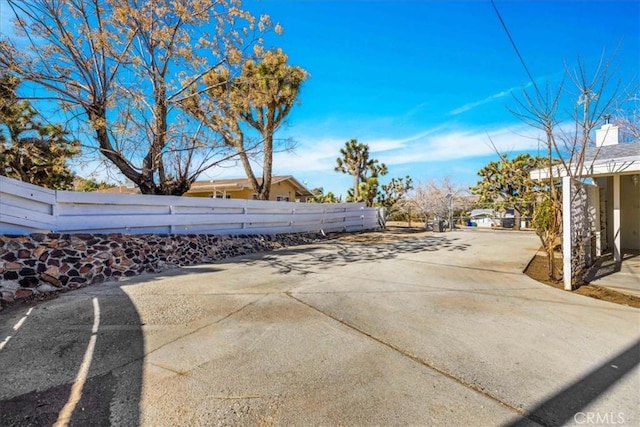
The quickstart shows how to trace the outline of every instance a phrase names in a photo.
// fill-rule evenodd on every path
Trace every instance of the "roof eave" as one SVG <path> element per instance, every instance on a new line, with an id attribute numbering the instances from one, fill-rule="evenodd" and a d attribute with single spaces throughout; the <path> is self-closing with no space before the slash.
<path id="1" fill-rule="evenodd" d="M 584 178 L 589 177 L 615 175 L 618 174 L 632 174 L 640 172 L 640 156 L 632 156 L 616 159 L 602 159 L 588 164 L 579 171 L 574 168 L 572 173 L 568 174 L 566 168 L 562 166 L 557 166 L 552 168 L 551 175 L 556 178 L 564 177 L 570 175 Z M 538 180 L 550 179 L 549 168 L 542 168 L 530 172 L 531 179 Z"/>

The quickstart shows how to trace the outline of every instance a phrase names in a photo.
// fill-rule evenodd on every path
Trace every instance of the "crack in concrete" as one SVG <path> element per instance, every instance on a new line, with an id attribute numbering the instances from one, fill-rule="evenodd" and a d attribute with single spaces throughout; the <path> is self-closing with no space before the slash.
<path id="1" fill-rule="evenodd" d="M 403 258 L 398 261 L 401 261 L 420 264 L 425 264 L 434 266 L 455 268 L 460 269 L 464 269 L 468 270 L 479 271 L 509 275 L 514 275 L 521 276 L 525 273 L 522 272 L 526 269 L 526 264 L 521 271 L 511 271 L 494 269 L 476 266 L 471 266 L 451 264 L 434 262 L 418 260 L 407 258 Z"/>
<path id="2" fill-rule="evenodd" d="M 187 376 L 189 373 L 189 371 L 179 370 L 173 368 L 169 366 L 155 362 L 150 362 L 149 360 L 148 364 L 156 367 L 173 373 L 179 376 Z"/>
<path id="3" fill-rule="evenodd" d="M 200 327 L 193 330 L 188 333 L 168 342 L 163 344 L 157 348 L 150 352 L 145 354 L 143 357 L 146 357 L 171 344 L 175 343 L 180 340 L 196 333 L 206 328 L 224 321 L 225 320 L 242 311 L 246 308 L 251 306 L 255 304 L 265 298 L 268 294 L 254 300 L 244 305 L 236 310 L 231 312 L 217 320 L 213 322 L 208 323 Z"/>

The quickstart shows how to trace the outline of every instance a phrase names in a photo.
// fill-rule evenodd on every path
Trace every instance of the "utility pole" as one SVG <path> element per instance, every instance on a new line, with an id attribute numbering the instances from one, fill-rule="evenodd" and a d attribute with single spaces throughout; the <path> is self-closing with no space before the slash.
<path id="1" fill-rule="evenodd" d="M 449 231 L 453 231 L 453 194 L 449 193 L 444 197 L 449 200 Z"/>

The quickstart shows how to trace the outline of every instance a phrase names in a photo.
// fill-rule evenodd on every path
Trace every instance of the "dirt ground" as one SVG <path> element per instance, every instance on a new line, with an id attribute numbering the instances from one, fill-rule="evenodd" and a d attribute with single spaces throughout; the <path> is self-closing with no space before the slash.
<path id="1" fill-rule="evenodd" d="M 622 293 L 598 286 L 590 284 L 584 284 L 571 292 L 574 293 L 623 305 L 640 308 L 640 298 Z M 526 269 L 525 274 L 537 281 L 559 289 L 563 289 L 563 283 L 561 282 L 550 280 L 547 273 L 547 257 L 536 254 Z M 562 271 L 562 259 L 556 259 L 556 264 L 560 271 Z"/>
<path id="2" fill-rule="evenodd" d="M 409 238 L 426 236 L 432 234 L 432 232 L 427 230 L 423 227 L 410 227 L 405 224 L 407 223 L 390 223 L 385 230 L 350 233 L 345 234 L 341 233 L 330 234 L 328 239 L 336 239 L 343 241 L 357 243 L 387 243 Z"/>

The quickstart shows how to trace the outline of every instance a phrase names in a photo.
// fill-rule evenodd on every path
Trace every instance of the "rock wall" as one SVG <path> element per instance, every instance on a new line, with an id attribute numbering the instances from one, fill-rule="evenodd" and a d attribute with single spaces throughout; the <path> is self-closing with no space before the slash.
<path id="1" fill-rule="evenodd" d="M 34 234 L 26 236 L 0 236 L 0 311 L 7 303 L 39 294 L 72 289 L 92 284 L 134 276 L 146 272 L 157 272 L 170 268 L 215 261 L 230 257 L 318 241 L 323 235 L 315 234 L 253 235 L 245 236 L 185 235 L 64 234 Z"/>

